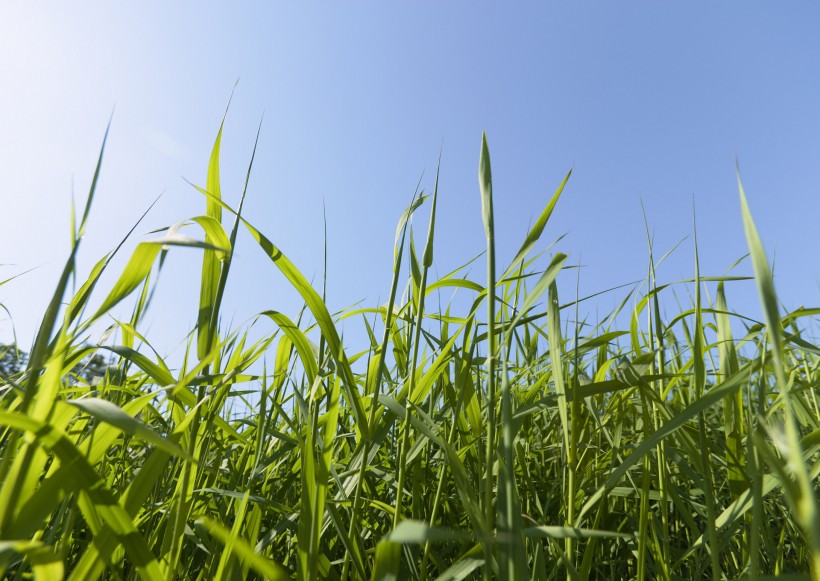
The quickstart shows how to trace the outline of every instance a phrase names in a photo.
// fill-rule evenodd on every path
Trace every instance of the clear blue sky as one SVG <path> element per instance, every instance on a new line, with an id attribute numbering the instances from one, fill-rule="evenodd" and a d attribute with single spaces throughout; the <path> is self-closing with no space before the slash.
<path id="1" fill-rule="evenodd" d="M 481 132 L 487 131 L 492 154 L 499 262 L 505 264 L 569 167 L 576 169 L 544 237 L 546 243 L 568 232 L 556 248 L 583 262 L 582 294 L 645 277 L 647 258 L 641 199 L 660 255 L 692 232 L 692 202 L 696 203 L 702 274 L 721 275 L 746 251 L 735 179 L 736 157 L 766 250 L 775 257 L 776 286 L 787 307 L 818 306 L 820 273 L 820 5 L 813 2 L 598 2 L 576 3 L 407 2 L 401 3 L 168 3 L 0 4 L 0 264 L 0 280 L 32 267 L 40 268 L 0 288 L 0 301 L 11 310 L 21 344 L 30 343 L 68 251 L 70 191 L 84 198 L 109 114 L 116 105 L 97 201 L 81 256 L 83 273 L 108 250 L 162 191 L 164 195 L 138 232 L 204 213 L 204 201 L 181 177 L 204 185 L 208 155 L 233 84 L 239 78 L 223 139 L 223 195 L 230 204 L 237 201 L 260 116 L 265 117 L 245 214 L 310 277 L 322 270 L 322 202 L 328 215 L 330 307 L 338 309 L 361 300 L 373 306 L 388 293 L 394 226 L 423 171 L 425 188 L 431 189 L 440 146 L 443 150 L 436 257 L 436 270 L 442 275 L 482 251 L 484 244 L 476 175 Z M 183 250 L 174 252 L 164 272 L 149 335 L 163 351 L 173 346 L 196 319 L 199 254 Z M 238 322 L 267 307 L 294 314 L 298 302 L 248 237 L 243 237 L 224 313 Z M 657 272 L 661 283 L 693 276 L 691 236 Z M 758 317 L 760 310 L 752 283 L 729 287 L 729 306 Z M 559 279 L 562 297 L 574 295 L 574 274 Z M 10 322 L 0 313 L 0 340 L 10 340 Z M 623 296 L 620 291 L 599 303 L 605 313 Z M 415 224 L 420 245 L 426 225 L 426 210 Z"/>

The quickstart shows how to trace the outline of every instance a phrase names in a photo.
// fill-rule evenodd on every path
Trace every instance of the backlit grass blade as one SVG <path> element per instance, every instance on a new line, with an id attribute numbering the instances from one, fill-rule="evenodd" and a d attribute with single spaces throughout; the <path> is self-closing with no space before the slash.
<path id="1" fill-rule="evenodd" d="M 328 344 L 329 353 L 335 362 L 342 380 L 346 398 L 351 406 L 356 423 L 356 430 L 362 433 L 363 437 L 367 437 L 369 429 L 354 375 L 342 346 L 336 327 L 324 302 L 307 280 L 282 252 L 267 238 L 248 222 L 242 219 L 245 226 L 265 253 L 279 270 L 286 277 L 303 299 L 316 320 Z"/>
<path id="2" fill-rule="evenodd" d="M 785 442 L 782 447 L 788 460 L 788 469 L 796 480 L 795 495 L 787 495 L 794 508 L 796 517 L 808 539 L 811 553 L 811 572 L 813 579 L 820 580 L 820 512 L 815 483 L 809 477 L 800 440 L 800 432 L 794 415 L 791 390 L 786 378 L 784 358 L 783 330 L 779 316 L 773 278 L 756 228 L 754 224 L 742 184 L 738 174 L 738 183 L 743 221 L 759 293 L 766 321 L 768 336 L 772 346 L 774 368 L 778 387 L 781 393 L 785 415 Z"/>
<path id="3" fill-rule="evenodd" d="M 548 329 L 551 363 L 551 373 L 557 397 L 558 410 L 563 437 L 563 444 L 568 444 L 570 440 L 569 427 L 569 420 L 567 408 L 567 390 L 565 385 L 562 359 L 563 355 L 563 341 L 561 335 L 561 328 L 557 286 L 553 279 L 549 286 L 547 311 L 548 315 Z"/>
<path id="4" fill-rule="evenodd" d="M 209 519 L 205 519 L 204 524 L 211 534 L 227 547 L 230 543 L 230 548 L 242 558 L 248 562 L 250 566 L 254 571 L 265 579 L 276 581 L 283 581 L 290 578 L 286 570 L 280 565 L 269 559 L 257 554 L 251 546 L 246 543 L 243 539 L 237 537 L 230 531 L 218 523 Z"/>
<path id="5" fill-rule="evenodd" d="M 62 462 L 71 468 L 68 474 L 74 487 L 81 490 L 85 493 L 105 523 L 109 525 L 128 553 L 144 579 L 159 580 L 163 578 L 156 560 L 140 534 L 134 527 L 131 518 L 117 503 L 114 497 L 88 462 L 77 450 L 68 437 L 54 428 L 22 415 L 5 412 L 0 412 L 0 424 L 5 425 L 37 435 L 43 446 L 51 450 L 60 458 Z"/>
<path id="6" fill-rule="evenodd" d="M 73 322 L 83 312 L 93 291 L 103 272 L 125 243 L 131 236 L 138 226 L 150 211 L 159 199 L 158 196 L 149 206 L 121 240 L 114 250 L 98 261 L 71 301 L 67 310 L 66 317 L 69 322 Z M 84 324 L 86 326 L 91 322 L 89 321 Z"/>
<path id="7" fill-rule="evenodd" d="M 154 266 L 155 261 L 161 250 L 161 246 L 157 244 L 142 243 L 137 246 L 125 267 L 120 277 L 106 298 L 91 318 L 91 321 L 98 319 L 109 311 L 138 288 Z"/>
<path id="8" fill-rule="evenodd" d="M 314 353 L 312 344 L 304 333 L 284 314 L 274 311 L 265 311 L 259 315 L 266 316 L 276 323 L 283 333 L 288 337 L 295 347 L 306 372 L 308 383 L 313 384 L 318 373 L 318 364 Z"/>
<path id="9" fill-rule="evenodd" d="M 118 428 L 129 435 L 136 436 L 173 455 L 193 460 L 177 445 L 156 433 L 114 404 L 105 400 L 97 398 L 74 399 L 68 403 L 98 419 Z"/>
<path id="10" fill-rule="evenodd" d="M 524 260 L 540 238 L 567 183 L 573 171 L 571 168 L 554 193 L 551 199 L 527 234 L 524 241 L 510 264 L 501 278 L 505 280 L 515 269 L 519 267 L 522 260 Z"/>
<path id="11" fill-rule="evenodd" d="M 208 208 L 209 216 L 213 222 L 212 232 L 206 231 L 206 242 L 209 238 L 224 248 L 230 249 L 228 256 L 218 256 L 222 262 L 220 270 L 220 274 L 212 307 L 212 312 L 210 318 L 210 326 L 208 332 L 211 337 L 215 337 L 217 332 L 216 326 L 219 319 L 219 314 L 233 258 L 240 221 L 249 183 L 261 131 L 261 119 L 260 121 L 246 175 L 242 193 L 229 238 L 223 240 L 224 232 L 221 222 L 221 206 L 219 212 L 215 209 Z M 219 188 L 219 181 L 217 177 L 213 186 Z M 217 158 L 216 170 L 217 174 L 219 169 Z M 214 203 L 209 197 L 209 205 Z M 199 223 L 205 229 L 205 223 Z"/>
<path id="12" fill-rule="evenodd" d="M 221 273 L 221 265 L 217 252 L 210 250 L 206 250 L 203 255 L 199 309 L 197 328 L 197 354 L 201 359 L 209 352 L 214 341 L 212 320 L 215 316 L 214 312 Z M 207 174 L 206 189 L 212 195 L 206 201 L 206 212 L 208 217 L 221 225 L 222 208 L 217 202 L 221 197 L 220 171 L 219 164 L 221 141 L 224 124 L 223 119 L 213 146 Z M 207 231 L 205 241 L 210 244 L 218 245 Z"/>

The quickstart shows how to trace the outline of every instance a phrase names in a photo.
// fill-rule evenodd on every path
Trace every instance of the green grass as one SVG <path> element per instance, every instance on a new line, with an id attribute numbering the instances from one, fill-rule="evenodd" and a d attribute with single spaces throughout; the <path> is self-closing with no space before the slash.
<path id="1" fill-rule="evenodd" d="M 697 243 L 692 280 L 660 285 L 650 239 L 646 284 L 626 294 L 619 308 L 599 322 L 580 321 L 577 287 L 566 284 L 577 272 L 565 254 L 539 255 L 543 234 L 570 174 L 564 178 L 510 264 L 496 265 L 490 150 L 485 136 L 481 144 L 476 202 L 482 206 L 486 240 L 487 279 L 464 279 L 462 268 L 432 282 L 436 233 L 448 225 L 435 222 L 438 179 L 430 197 L 417 190 L 398 225 L 387 304 L 334 314 L 294 264 L 242 214 L 243 190 L 235 210 L 223 200 L 219 179 L 220 126 L 202 192 L 206 212 L 186 223 L 203 231 L 200 240 L 181 235 L 177 225 L 137 246 L 115 284 L 106 291 L 98 283 L 114 257 L 105 255 L 86 276 L 77 272 L 76 259 L 96 189 L 102 153 L 84 211 L 72 224 L 72 248 L 30 352 L 16 366 L 14 349 L 3 351 L 0 384 L 0 573 L 8 579 L 180 579 L 185 578 L 422 579 L 764 579 L 779 575 L 820 580 L 820 516 L 816 491 L 820 469 L 820 351 L 802 329 L 817 320 L 820 308 L 781 313 L 768 263 L 740 185 L 740 205 L 763 314 L 731 312 L 730 285 L 743 277 L 708 277 L 699 272 Z M 219 315 L 240 229 L 249 232 L 252 242 L 303 298 L 303 308 L 291 317 L 274 309 L 259 314 L 278 330 L 251 341 L 248 327 L 222 328 Z M 165 254 L 190 245 L 203 254 L 198 315 L 183 361 L 172 365 L 152 349 L 141 328 Z M 116 343 L 90 346 L 83 341 L 103 318 L 128 306 L 131 317 L 118 317 Z M 367 338 L 362 345 L 343 345 L 339 324 L 361 321 Z M 426 241 L 419 256 L 410 227 L 415 215 L 429 211 Z M 109 365 L 92 381 L 81 365 L 102 353 Z M 431 310 L 440 290 L 457 290 L 463 300 Z M 668 315 L 674 295 L 689 295 L 692 304 Z M 75 276 L 83 282 L 73 295 L 69 283 Z"/>

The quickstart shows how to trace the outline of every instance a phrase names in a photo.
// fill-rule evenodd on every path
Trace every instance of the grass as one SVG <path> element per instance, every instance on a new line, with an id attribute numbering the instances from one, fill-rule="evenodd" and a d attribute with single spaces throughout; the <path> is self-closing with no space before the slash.
<path id="1" fill-rule="evenodd" d="M 650 238 L 647 283 L 628 293 L 618 309 L 597 324 L 579 320 L 577 289 L 558 288 L 559 273 L 573 268 L 561 252 L 547 259 L 534 255 L 570 174 L 563 180 L 509 265 L 496 265 L 490 149 L 484 136 L 479 155 L 479 188 L 486 238 L 487 279 L 464 279 L 461 269 L 430 282 L 435 246 L 438 179 L 430 197 L 418 190 L 398 223 L 389 299 L 384 306 L 331 314 L 324 299 L 276 245 L 241 215 L 248 181 L 235 210 L 223 199 L 219 180 L 220 127 L 202 189 L 206 213 L 187 222 L 202 229 L 201 240 L 180 234 L 178 225 L 138 245 L 113 287 L 104 293 L 97 283 L 119 250 L 100 259 L 75 294 L 69 290 L 102 163 L 102 150 L 83 214 L 72 218 L 73 245 L 32 347 L 16 367 L 14 348 L 4 351 L 0 395 L 0 572 L 8 579 L 204 579 L 208 578 L 323 579 L 767 579 L 777 575 L 820 580 L 820 519 L 816 489 L 820 472 L 820 351 L 802 329 L 820 314 L 817 308 L 781 313 L 768 264 L 741 185 L 741 211 L 764 320 L 730 311 L 727 286 L 743 277 L 701 275 L 696 244 L 692 280 L 659 285 Z M 295 318 L 273 310 L 258 314 L 278 330 L 253 342 L 246 328 L 221 328 L 221 304 L 240 230 L 244 230 L 305 301 Z M 194 246 L 202 252 L 199 315 L 183 361 L 172 368 L 139 331 L 166 254 L 177 246 Z M 105 315 L 128 306 L 131 314 L 116 324 L 116 342 L 88 346 L 84 340 Z M 369 338 L 365 345 L 343 345 L 338 324 L 360 318 Z M 410 227 L 414 214 L 430 207 L 426 243 L 419 257 Z M 430 310 L 430 297 L 442 289 L 458 290 L 468 301 Z M 108 365 L 93 382 L 81 370 L 83 362 L 104 353 Z M 670 294 L 687 292 L 692 304 L 668 316 Z M 704 292 L 717 282 L 714 301 Z"/>

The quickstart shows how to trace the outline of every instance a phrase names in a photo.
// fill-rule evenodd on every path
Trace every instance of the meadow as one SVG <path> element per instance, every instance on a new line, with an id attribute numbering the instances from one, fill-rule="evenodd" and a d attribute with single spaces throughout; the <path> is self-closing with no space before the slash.
<path id="1" fill-rule="evenodd" d="M 738 220 L 743 220 L 761 311 L 736 314 L 727 295 L 741 277 L 704 275 L 698 267 L 696 235 L 691 279 L 658 284 L 654 268 L 663 258 L 649 253 L 646 281 L 623 293 L 619 308 L 591 323 L 572 283 L 574 265 L 543 238 L 571 171 L 562 181 L 508 264 L 496 264 L 491 163 L 486 137 L 481 143 L 475 203 L 481 205 L 487 246 L 476 250 L 486 262 L 486 278 L 472 280 L 461 268 L 432 281 L 437 224 L 438 178 L 429 192 L 418 191 L 398 221 L 387 303 L 331 314 L 322 283 L 314 286 L 242 210 L 247 189 L 223 198 L 219 175 L 221 126 L 200 191 L 204 212 L 139 243 L 109 289 L 99 284 L 121 249 L 103 256 L 88 273 L 77 272 L 77 257 L 91 214 L 105 143 L 83 211 L 71 216 L 73 244 L 31 349 L 23 360 L 14 346 L 6 346 L 0 382 L 0 571 L 6 579 L 439 579 L 820 579 L 820 516 L 816 489 L 820 472 L 820 351 L 807 330 L 816 325 L 820 307 L 783 312 L 740 180 Z M 239 231 L 249 232 L 252 242 L 302 297 L 303 309 L 289 315 L 271 308 L 257 315 L 277 328 L 262 339 L 251 339 L 248 326 L 226 328 L 220 315 Z M 165 361 L 142 333 L 142 323 L 155 292 L 170 292 L 156 282 L 166 254 L 191 246 L 202 256 L 198 317 L 181 364 Z M 122 312 L 110 334 L 116 341 L 87 344 L 92 329 Z M 344 344 L 339 326 L 355 322 L 364 326 L 364 344 Z M 463 300 L 451 306 L 436 299 L 454 292 Z M 672 293 L 689 301 L 680 307 Z"/>

